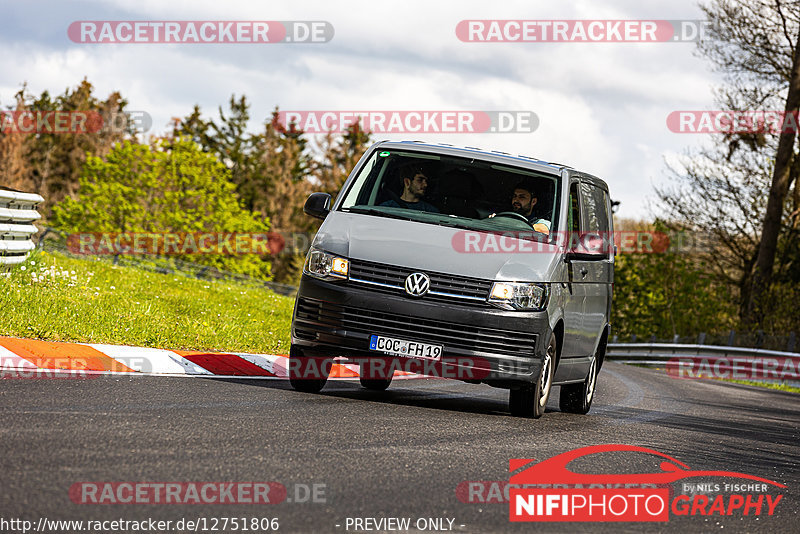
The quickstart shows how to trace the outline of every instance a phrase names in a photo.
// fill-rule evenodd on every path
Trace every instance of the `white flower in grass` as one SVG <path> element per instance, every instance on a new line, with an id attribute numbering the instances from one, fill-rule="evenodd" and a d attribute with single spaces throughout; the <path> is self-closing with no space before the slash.
<path id="1" fill-rule="evenodd" d="M 24 265 L 19 268 L 23 271 L 27 270 L 26 269 L 26 265 L 25 267 Z"/>
<path id="2" fill-rule="evenodd" d="M 111 285 L 113 286 L 110 286 L 111 291 L 112 290 L 115 290 L 116 289 L 115 286 Z"/>

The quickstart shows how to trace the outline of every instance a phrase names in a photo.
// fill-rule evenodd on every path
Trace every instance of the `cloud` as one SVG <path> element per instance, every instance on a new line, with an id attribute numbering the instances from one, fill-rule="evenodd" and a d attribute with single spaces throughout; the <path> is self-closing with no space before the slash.
<path id="1" fill-rule="evenodd" d="M 702 141 L 695 136 L 679 136 L 666 130 L 665 117 L 675 109 L 703 109 L 712 106 L 711 85 L 719 81 L 690 44 L 538 43 L 463 43 L 455 35 L 456 24 L 463 19 L 699 19 L 701 14 L 692 0 L 660 1 L 643 4 L 629 0 L 579 1 L 570 4 L 523 0 L 489 3 L 482 1 L 320 1 L 259 3 L 194 1 L 161 2 L 148 0 L 136 3 L 120 2 L 29 2 L 10 5 L 0 42 L 5 57 L 13 57 L 0 74 L 0 104 L 8 105 L 24 80 L 34 94 L 46 90 L 57 93 L 87 77 L 101 98 L 118 89 L 129 101 L 129 109 L 148 111 L 158 132 L 166 130 L 172 117 L 187 115 L 197 103 L 206 115 L 215 116 L 218 105 L 226 106 L 231 94 L 246 95 L 251 103 L 252 129 L 257 130 L 277 104 L 284 110 L 533 110 L 541 120 L 538 130 L 529 134 L 424 135 L 423 140 L 481 147 L 558 161 L 601 176 L 611 184 L 613 196 L 621 200 L 621 216 L 645 217 L 644 198 L 652 193 L 651 180 L 661 180 L 664 156 Z M 75 20 L 326 20 L 335 26 L 335 38 L 328 44 L 208 45 L 91 45 L 72 43 L 65 30 Z M 408 139 L 409 135 L 387 136 Z"/>

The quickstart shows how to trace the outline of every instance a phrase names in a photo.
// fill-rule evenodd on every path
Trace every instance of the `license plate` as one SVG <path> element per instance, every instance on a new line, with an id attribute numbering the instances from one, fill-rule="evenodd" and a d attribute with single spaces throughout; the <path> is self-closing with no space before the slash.
<path id="1" fill-rule="evenodd" d="M 399 339 L 376 335 L 372 335 L 370 339 L 370 349 L 386 354 L 404 357 L 421 358 L 438 360 L 441 358 L 443 347 L 442 345 L 435 345 Z"/>

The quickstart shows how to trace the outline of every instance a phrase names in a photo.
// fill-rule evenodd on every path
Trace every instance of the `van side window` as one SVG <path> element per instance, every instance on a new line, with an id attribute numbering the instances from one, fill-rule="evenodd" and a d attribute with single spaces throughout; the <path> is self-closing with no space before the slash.
<path id="1" fill-rule="evenodd" d="M 573 235 L 579 235 L 580 231 L 580 207 L 578 199 L 578 183 L 573 183 L 570 188 L 569 203 L 570 207 L 568 224 L 569 230 Z"/>
<path id="2" fill-rule="evenodd" d="M 584 219 L 584 231 L 592 233 L 599 233 L 604 236 L 609 230 L 607 194 L 604 190 L 589 183 L 583 182 L 581 188 Z"/>

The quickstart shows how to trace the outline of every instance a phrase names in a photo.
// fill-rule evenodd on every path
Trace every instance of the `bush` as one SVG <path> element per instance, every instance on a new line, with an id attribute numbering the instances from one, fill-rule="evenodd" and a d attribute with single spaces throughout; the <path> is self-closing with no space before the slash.
<path id="1" fill-rule="evenodd" d="M 88 157 L 82 169 L 77 199 L 67 198 L 54 207 L 52 224 L 55 228 L 68 233 L 104 232 L 153 233 L 191 233 L 204 232 L 225 233 L 236 232 L 266 234 L 270 222 L 241 208 L 234 186 L 230 181 L 230 171 L 212 155 L 202 152 L 198 146 L 189 140 L 179 138 L 174 140 L 162 140 L 152 146 L 129 142 L 117 144 L 105 158 Z M 264 279 L 270 279 L 270 263 L 267 257 L 251 254 L 226 254 L 175 255 L 175 258 Z"/>

